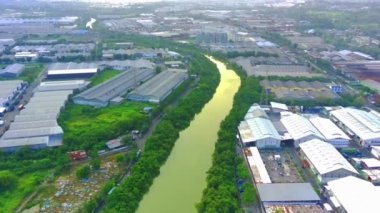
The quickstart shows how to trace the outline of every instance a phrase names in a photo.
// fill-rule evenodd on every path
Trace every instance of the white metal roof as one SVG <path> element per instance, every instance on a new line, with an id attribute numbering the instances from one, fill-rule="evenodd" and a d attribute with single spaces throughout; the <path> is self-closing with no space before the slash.
<path id="1" fill-rule="evenodd" d="M 260 140 L 267 138 L 272 138 L 276 139 L 281 140 L 281 136 L 280 136 L 270 120 L 258 117 L 258 118 L 247 119 L 247 120 L 241 122 L 238 128 L 240 134 L 242 138 L 242 142 L 244 143 L 249 142 Z"/>
<path id="2" fill-rule="evenodd" d="M 314 135 L 314 136 L 323 140 L 324 140 L 324 138 L 320 133 L 311 123 L 308 119 L 304 117 L 297 114 L 291 114 L 289 115 L 284 116 L 281 118 L 281 122 L 285 127 L 294 140 L 298 140 L 308 136 L 310 135 Z"/>
<path id="3" fill-rule="evenodd" d="M 28 145 L 48 145 L 49 138 L 46 136 L 44 137 L 39 137 L 25 138 L 11 139 L 7 140 L 3 139 L 0 139 L 0 148 L 18 147 Z"/>
<path id="4" fill-rule="evenodd" d="M 336 150 L 334 146 L 329 143 L 316 139 L 314 139 L 300 144 L 301 151 L 302 150 L 318 172 L 318 173 L 322 175 L 331 172 L 341 169 L 343 169 L 353 172 L 351 173 L 359 174 L 350 163 Z"/>
<path id="5" fill-rule="evenodd" d="M 330 120 L 325 118 L 318 117 L 314 117 L 309 119 L 310 121 L 316 128 L 327 140 L 342 139 L 350 140 L 350 138 L 339 128 Z"/>
<path id="6" fill-rule="evenodd" d="M 370 168 L 376 168 L 380 167 L 380 161 L 374 158 L 361 158 L 360 161 L 362 162 Z"/>
<path id="7" fill-rule="evenodd" d="M 372 212 L 379 212 L 379 207 L 380 187 L 376 186 L 369 182 L 352 176 L 342 178 L 328 182 L 330 190 L 341 205 L 348 213 L 353 213 Z"/>
<path id="8" fill-rule="evenodd" d="M 350 108 L 343 108 L 335 110 L 330 113 L 341 122 L 355 134 L 364 140 L 380 139 L 380 118 L 377 114 L 379 113 L 372 111 L 373 112 L 368 112 L 361 110 Z"/>
<path id="9" fill-rule="evenodd" d="M 288 108 L 286 104 L 274 102 L 270 102 L 271 107 L 276 109 L 280 109 L 286 111 L 288 111 Z"/>
<path id="10" fill-rule="evenodd" d="M 246 150 L 246 156 L 252 172 L 254 174 L 255 182 L 260 183 L 272 183 L 269 175 L 258 150 L 257 147 L 250 147 L 246 149 L 250 151 L 247 152 Z"/>

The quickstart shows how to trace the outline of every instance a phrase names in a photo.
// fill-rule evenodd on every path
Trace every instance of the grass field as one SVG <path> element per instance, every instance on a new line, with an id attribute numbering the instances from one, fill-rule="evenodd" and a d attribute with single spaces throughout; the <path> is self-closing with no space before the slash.
<path id="1" fill-rule="evenodd" d="M 36 172 L 34 173 L 28 174 L 20 177 L 15 188 L 5 191 L 0 191 L 0 212 L 14 212 L 18 206 L 27 195 L 33 192 L 33 191 L 39 183 L 41 183 L 48 172 Z"/>
<path id="2" fill-rule="evenodd" d="M 120 71 L 114 70 L 105 70 L 99 73 L 95 76 L 93 78 L 91 81 L 90 86 L 91 87 L 95 86 L 104 82 L 121 73 Z"/>
<path id="3" fill-rule="evenodd" d="M 111 106 L 104 108 L 96 108 L 88 106 L 78 105 L 70 103 L 61 115 L 59 121 L 63 128 L 65 133 L 64 138 L 64 144 L 73 147 L 78 148 L 91 149 L 93 146 L 102 147 L 107 140 L 113 139 L 126 133 L 126 131 L 137 129 L 142 130 L 149 127 L 149 116 L 141 113 L 141 111 L 144 107 L 151 106 L 151 104 L 131 102 L 123 102 L 122 104 L 115 106 Z"/>

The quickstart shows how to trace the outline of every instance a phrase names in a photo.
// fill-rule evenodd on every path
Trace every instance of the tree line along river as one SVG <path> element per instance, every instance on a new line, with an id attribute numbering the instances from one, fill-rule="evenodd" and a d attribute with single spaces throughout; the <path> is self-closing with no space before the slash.
<path id="1" fill-rule="evenodd" d="M 228 70 L 223 63 L 211 57 L 207 58 L 216 64 L 221 76 L 221 80 L 213 97 L 195 117 L 188 128 L 181 132 L 179 137 L 167 161 L 160 169 L 160 174 L 155 180 L 149 191 L 144 197 L 139 206 L 137 213 L 144 213 L 161 212 L 170 213 L 180 212 L 184 213 L 191 212 L 196 212 L 195 204 L 201 200 L 202 192 L 206 185 L 207 170 L 211 167 L 212 161 L 212 156 L 220 124 L 232 109 L 233 99 L 240 86 L 240 77 L 232 70 Z"/>

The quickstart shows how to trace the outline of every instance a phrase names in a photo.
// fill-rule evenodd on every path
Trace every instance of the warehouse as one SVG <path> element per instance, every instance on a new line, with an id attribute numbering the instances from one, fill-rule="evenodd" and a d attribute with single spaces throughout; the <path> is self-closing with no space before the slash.
<path id="1" fill-rule="evenodd" d="M 175 88 L 176 88 L 188 78 L 187 72 L 179 72 L 163 71 L 140 86 L 131 92 L 128 96 L 128 100 L 155 103 L 159 103 L 162 101 L 173 92 Z"/>
<path id="2" fill-rule="evenodd" d="M 45 87 L 40 85 L 36 90 L 28 104 L 26 105 L 24 110 L 20 111 L 20 114 L 15 117 L 14 122 L 10 125 L 9 130 L 4 133 L 0 140 L 0 149 L 9 152 L 15 152 L 19 147 L 28 146 L 33 149 L 37 149 L 49 147 L 53 147 L 62 145 L 63 135 L 63 129 L 58 125 L 57 120 L 61 111 L 64 107 L 66 102 L 74 89 L 77 89 L 83 85 L 76 82 L 68 81 L 65 85 L 71 85 L 73 89 L 71 91 L 65 88 L 62 90 L 57 90 L 53 82 L 45 82 L 41 85 L 49 85 L 51 90 L 47 88 L 42 91 L 39 87 Z M 57 82 L 57 87 L 65 82 Z"/>
<path id="3" fill-rule="evenodd" d="M 98 70 L 97 64 L 93 63 L 78 63 L 71 62 L 67 63 L 55 63 L 50 65 L 48 69 L 47 79 L 63 79 L 74 78 L 72 79 L 79 78 L 89 78 L 96 74 Z"/>
<path id="4" fill-rule="evenodd" d="M 294 146 L 298 148 L 301 143 L 314 139 L 318 139 L 325 140 L 325 139 L 321 134 L 312 124 L 308 119 L 300 115 L 291 113 L 283 113 L 280 120 L 294 141 Z"/>
<path id="5" fill-rule="evenodd" d="M 327 183 L 329 181 L 352 175 L 357 177 L 358 173 L 352 165 L 338 152 L 334 146 L 326 142 L 316 139 L 300 144 L 300 152 L 304 162 L 304 166 L 310 166 L 311 170 L 317 175 L 318 180 L 323 183 Z"/>
<path id="6" fill-rule="evenodd" d="M 154 75 L 154 71 L 151 69 L 134 69 L 132 70 L 128 70 L 122 73 L 103 83 L 89 89 L 77 95 L 73 99 L 74 103 L 78 104 L 87 105 L 98 107 L 106 107 L 113 98 L 124 95 L 126 93 L 137 86 L 141 83 L 149 79 Z"/>
<path id="7" fill-rule="evenodd" d="M 120 61 L 116 60 L 110 61 L 104 61 L 98 62 L 99 69 L 102 70 L 106 69 L 107 68 L 111 68 L 113 69 L 122 71 L 130 69 L 138 69 L 143 68 L 150 69 L 154 69 L 155 66 L 154 63 L 153 63 L 148 60 L 143 59 L 140 59 L 136 60 L 128 60 Z"/>
<path id="8" fill-rule="evenodd" d="M 324 137 L 326 141 L 333 145 L 334 147 L 339 148 L 348 147 L 350 142 L 350 138 L 339 128 L 330 120 L 325 118 L 318 117 L 314 117 L 309 119 L 310 121 L 316 128 Z"/>
<path id="9" fill-rule="evenodd" d="M 1 81 L 0 86 L 0 107 L 4 107 L 7 108 L 13 106 L 18 99 L 25 90 L 28 84 L 20 80 L 10 80 L 8 81 Z"/>
<path id="10" fill-rule="evenodd" d="M 349 135 L 353 137 L 353 139 L 361 145 L 366 147 L 380 145 L 380 116 L 377 112 L 372 110 L 369 112 L 357 109 L 351 108 L 344 108 L 336 110 L 330 112 L 330 118 L 339 126 Z"/>
<path id="11" fill-rule="evenodd" d="M 314 205 L 319 203 L 320 199 L 314 190 L 310 183 L 273 183 L 269 184 L 257 184 L 257 188 L 261 202 L 265 205 Z"/>
<path id="12" fill-rule="evenodd" d="M 238 128 L 239 136 L 241 143 L 246 147 L 250 147 L 255 146 L 258 148 L 280 148 L 281 141 L 281 137 L 268 117 L 263 109 L 261 109 L 259 105 L 254 105 L 250 107 L 250 108 L 245 117 L 245 120 L 240 123 Z"/>
<path id="13" fill-rule="evenodd" d="M 330 196 L 330 200 L 333 200 L 335 204 L 336 212 L 358 213 L 367 212 L 379 212 L 379 206 L 380 188 L 379 186 L 375 186 L 371 183 L 362 179 L 352 176 L 342 178 L 332 181 L 328 182 L 326 187 L 327 191 Z"/>
<path id="14" fill-rule="evenodd" d="M 13 65 L 9 65 L 5 68 L 0 70 L 0 77 L 7 78 L 15 78 L 17 77 L 24 71 L 25 67 L 24 65 L 20 64 L 11 64 Z"/>
<path id="15" fill-rule="evenodd" d="M 78 89 L 80 90 L 86 87 L 89 83 L 88 81 L 80 80 L 74 80 L 72 81 L 63 81 L 45 82 L 41 82 L 38 88 L 36 88 L 36 91 L 42 92 L 45 91 L 58 91 L 71 90 Z"/>

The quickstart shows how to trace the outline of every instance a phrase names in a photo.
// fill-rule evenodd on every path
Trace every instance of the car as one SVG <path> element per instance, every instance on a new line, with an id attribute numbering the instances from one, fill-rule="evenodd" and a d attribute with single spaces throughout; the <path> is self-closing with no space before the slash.
<path id="1" fill-rule="evenodd" d="M 26 108 L 25 107 L 23 104 L 21 104 L 18 106 L 18 110 L 21 111 L 21 110 Z"/>
<path id="2" fill-rule="evenodd" d="M 0 127 L 4 125 L 5 123 L 5 121 L 4 120 L 0 120 Z"/>

